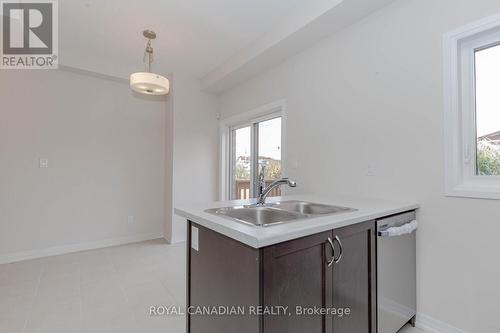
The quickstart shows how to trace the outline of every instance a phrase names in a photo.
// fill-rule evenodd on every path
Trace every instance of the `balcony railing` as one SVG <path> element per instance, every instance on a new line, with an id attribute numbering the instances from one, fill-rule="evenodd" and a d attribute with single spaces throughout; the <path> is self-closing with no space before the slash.
<path id="1" fill-rule="evenodd" d="M 235 199 L 249 199 L 250 197 L 250 181 L 248 180 L 236 180 L 235 183 Z M 281 190 L 279 187 L 275 187 L 277 188 L 272 189 L 268 196 L 269 197 L 280 196 L 281 194 Z M 270 185 L 274 180 L 266 180 L 265 183 L 266 183 L 266 187 Z"/>

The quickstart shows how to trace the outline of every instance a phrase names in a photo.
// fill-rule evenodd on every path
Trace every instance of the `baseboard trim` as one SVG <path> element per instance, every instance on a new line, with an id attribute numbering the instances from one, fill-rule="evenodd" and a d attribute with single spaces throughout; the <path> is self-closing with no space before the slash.
<path id="1" fill-rule="evenodd" d="M 183 243 L 187 241 L 185 238 L 175 238 L 171 240 L 170 239 L 169 244 L 173 244 L 171 245 L 176 244 Z"/>
<path id="2" fill-rule="evenodd" d="M 59 255 L 89 250 L 138 242 L 162 238 L 165 236 L 161 233 L 151 233 L 149 234 L 143 234 L 107 239 L 90 242 L 60 246 L 34 250 L 25 251 L 0 255 L 0 264 L 12 263 L 27 260 Z"/>
<path id="3" fill-rule="evenodd" d="M 416 317 L 416 327 L 426 332 L 433 333 L 467 333 L 466 331 L 462 330 L 451 325 L 433 318 L 425 314 L 418 313 Z"/>

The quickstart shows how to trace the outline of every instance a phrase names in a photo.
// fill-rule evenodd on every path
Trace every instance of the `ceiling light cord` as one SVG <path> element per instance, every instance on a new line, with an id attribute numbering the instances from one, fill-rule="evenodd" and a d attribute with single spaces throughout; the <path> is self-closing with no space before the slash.
<path id="1" fill-rule="evenodd" d="M 149 38 L 145 49 L 143 60 L 147 72 L 151 72 L 152 65 L 151 67 L 151 65 L 154 60 L 153 55 L 152 40 L 150 39 Z"/>

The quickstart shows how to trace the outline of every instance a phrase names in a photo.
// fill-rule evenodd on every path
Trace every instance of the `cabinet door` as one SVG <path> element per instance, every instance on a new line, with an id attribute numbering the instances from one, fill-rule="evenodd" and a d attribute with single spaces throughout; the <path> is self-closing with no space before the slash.
<path id="1" fill-rule="evenodd" d="M 376 285 L 375 222 L 371 221 L 333 230 L 333 239 L 336 258 L 336 262 L 333 266 L 333 306 L 337 308 L 350 308 L 350 314 L 342 316 L 333 316 L 333 333 L 376 333 Z"/>
<path id="2" fill-rule="evenodd" d="M 191 228 L 188 229 L 188 288 L 187 306 L 214 307 L 222 306 L 229 307 L 254 307 L 260 304 L 259 294 L 260 288 L 260 255 L 259 250 L 251 248 L 213 231 L 191 222 Z M 240 316 L 230 315 L 187 315 L 188 333 L 220 333 L 225 332 L 254 333 L 259 332 L 260 324 L 260 319 L 256 316 L 248 314 Z"/>
<path id="3" fill-rule="evenodd" d="M 331 332 L 332 318 L 320 315 L 296 315 L 296 306 L 311 307 L 331 307 L 332 283 L 332 269 L 327 267 L 327 261 L 332 259 L 331 248 L 327 245 L 327 239 L 332 237 L 332 232 L 326 232 L 271 246 L 264 249 L 263 258 L 263 306 L 288 306 L 290 315 L 265 315 L 263 319 L 263 333 L 308 333 Z"/>

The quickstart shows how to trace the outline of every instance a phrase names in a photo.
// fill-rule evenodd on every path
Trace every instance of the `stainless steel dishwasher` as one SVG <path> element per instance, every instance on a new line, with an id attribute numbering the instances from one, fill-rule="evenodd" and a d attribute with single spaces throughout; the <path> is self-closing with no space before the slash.
<path id="1" fill-rule="evenodd" d="M 408 322 L 415 326 L 416 304 L 416 230 L 418 226 L 415 211 L 412 211 L 377 220 L 377 296 L 378 294 L 377 318 L 378 333 L 394 333 L 401 329 Z"/>

